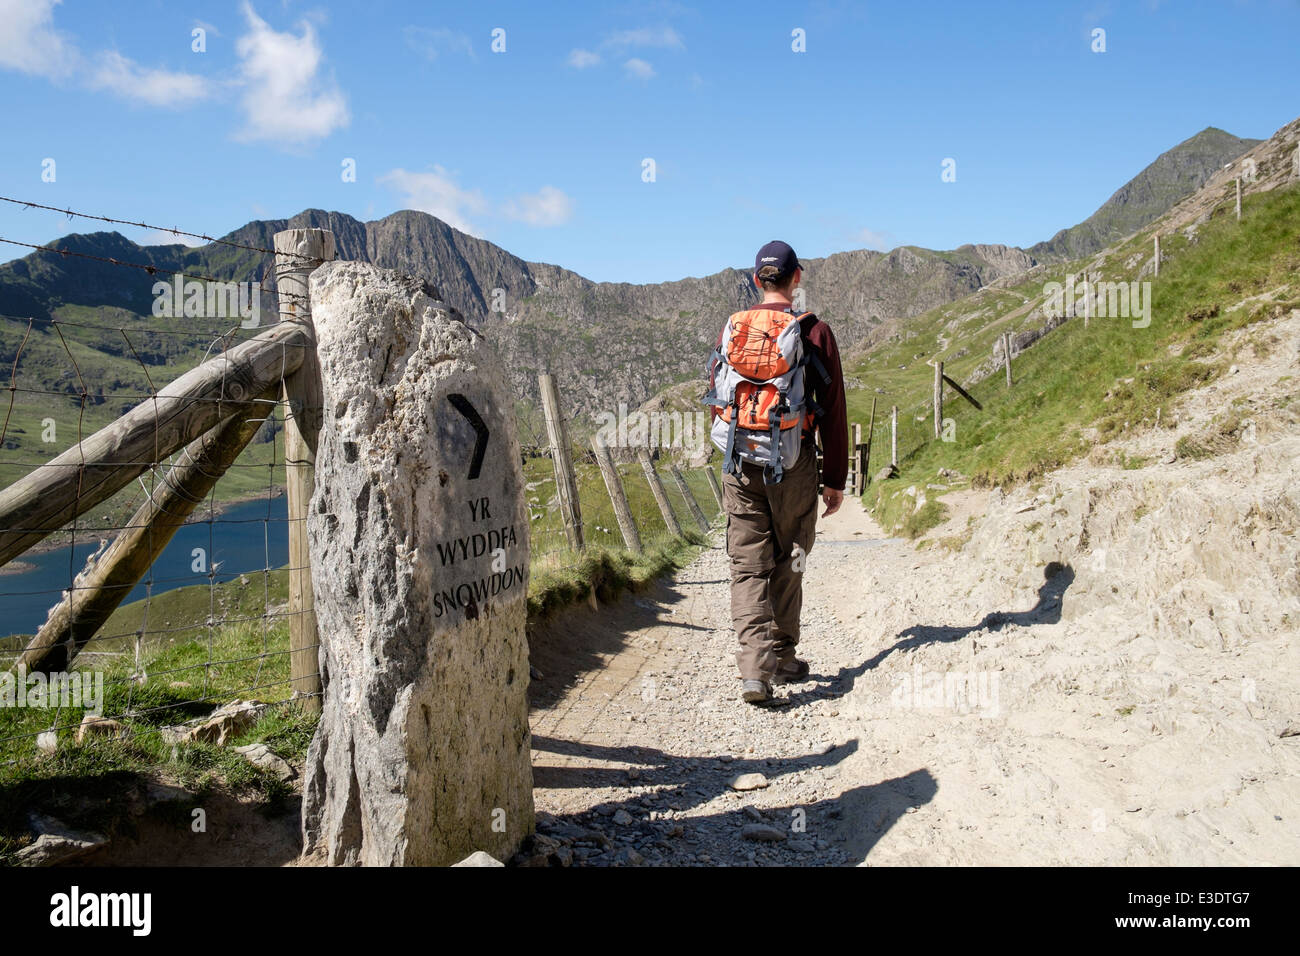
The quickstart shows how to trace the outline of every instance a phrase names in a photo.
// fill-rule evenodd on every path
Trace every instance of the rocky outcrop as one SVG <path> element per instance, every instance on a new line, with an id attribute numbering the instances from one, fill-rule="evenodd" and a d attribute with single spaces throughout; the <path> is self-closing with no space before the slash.
<path id="1" fill-rule="evenodd" d="M 529 676 L 525 632 L 529 539 L 519 452 L 504 374 L 487 344 L 424 281 L 356 262 L 334 262 L 313 273 L 311 290 L 324 389 L 324 412 L 308 526 L 321 650 L 323 714 L 307 760 L 303 818 L 305 854 L 343 865 L 451 865 L 477 850 L 508 858 L 533 827 L 532 785 L 526 691 Z"/>

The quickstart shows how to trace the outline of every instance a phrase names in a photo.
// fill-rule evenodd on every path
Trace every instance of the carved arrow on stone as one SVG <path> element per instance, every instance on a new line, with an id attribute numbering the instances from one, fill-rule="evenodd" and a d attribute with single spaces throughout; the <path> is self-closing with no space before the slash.
<path id="1" fill-rule="evenodd" d="M 469 422 L 476 434 L 476 442 L 471 461 L 468 477 L 471 481 L 479 477 L 484 456 L 490 432 L 487 426 L 477 411 L 464 395 L 457 393 L 450 393 L 447 397 L 452 406 Z"/>

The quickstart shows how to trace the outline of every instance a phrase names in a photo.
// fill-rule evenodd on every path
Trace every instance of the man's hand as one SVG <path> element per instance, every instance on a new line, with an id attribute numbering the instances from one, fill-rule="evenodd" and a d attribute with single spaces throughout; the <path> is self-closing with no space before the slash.
<path id="1" fill-rule="evenodd" d="M 842 503 L 844 495 L 842 490 L 837 490 L 829 488 L 824 488 L 822 496 L 826 509 L 822 516 L 824 518 L 831 516 L 838 511 Z"/>

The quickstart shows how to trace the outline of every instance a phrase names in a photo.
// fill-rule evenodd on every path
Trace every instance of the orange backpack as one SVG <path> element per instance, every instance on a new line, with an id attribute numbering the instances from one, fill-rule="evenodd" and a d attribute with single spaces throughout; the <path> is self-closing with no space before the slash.
<path id="1" fill-rule="evenodd" d="M 805 367 L 810 361 L 821 368 L 816 356 L 804 348 L 800 320 L 810 312 L 798 316 L 788 310 L 754 308 L 734 313 L 727 321 L 720 345 L 711 356 L 710 367 L 714 385 L 702 401 L 719 409 L 711 433 L 712 441 L 724 452 L 724 473 L 737 474 L 743 460 L 763 465 L 765 484 L 780 483 L 784 471 L 799 459 L 803 424 L 811 427 L 818 410 L 806 392 Z"/>

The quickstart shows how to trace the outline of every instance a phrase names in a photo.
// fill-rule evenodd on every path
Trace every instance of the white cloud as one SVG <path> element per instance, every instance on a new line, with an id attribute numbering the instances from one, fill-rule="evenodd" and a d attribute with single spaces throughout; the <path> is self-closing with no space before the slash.
<path id="1" fill-rule="evenodd" d="M 624 63 L 624 68 L 631 77 L 646 80 L 653 78 L 656 74 L 652 65 L 644 60 L 637 58 L 631 58 Z"/>
<path id="2" fill-rule="evenodd" d="M 129 100 L 156 106 L 174 107 L 186 105 L 209 94 L 209 82 L 197 75 L 141 66 L 116 51 L 104 51 L 91 58 L 82 55 L 75 42 L 53 26 L 53 13 L 60 0 L 0 0 L 0 23 L 5 23 L 0 35 L 0 66 L 53 79 L 75 78 L 91 89 L 107 90 Z"/>
<path id="3" fill-rule="evenodd" d="M 407 45 L 430 61 L 434 61 L 443 53 L 464 53 L 473 59 L 477 58 L 470 38 L 465 34 L 446 29 L 438 29 L 416 26 L 406 26 L 403 30 L 403 36 Z"/>
<path id="4" fill-rule="evenodd" d="M 76 46 L 53 26 L 53 10 L 60 0 L 0 0 L 0 23 L 4 24 L 0 32 L 0 66 L 48 78 L 61 78 L 70 74 L 78 64 L 80 56 Z"/>
<path id="5" fill-rule="evenodd" d="M 650 47 L 680 49 L 685 49 L 684 41 L 674 29 L 668 26 L 641 28 L 616 32 L 608 36 L 604 42 L 606 46 L 617 48 L 640 47 Z"/>
<path id="6" fill-rule="evenodd" d="M 480 190 L 461 187 L 453 174 L 440 165 L 434 165 L 431 171 L 419 172 L 396 168 L 379 177 L 378 182 L 388 186 L 399 194 L 403 207 L 427 212 L 459 230 L 477 236 L 484 235 L 476 223 L 480 217 L 501 217 L 537 227 L 553 227 L 569 222 L 574 210 L 574 201 L 563 191 L 550 185 L 544 186 L 535 193 L 522 194 L 499 204 L 489 200 Z"/>
<path id="7" fill-rule="evenodd" d="M 401 195 L 404 207 L 427 212 L 455 228 L 473 235 L 479 235 L 468 217 L 485 213 L 490 205 L 479 190 L 462 189 L 444 167 L 434 165 L 432 172 L 412 172 L 400 168 L 392 170 L 379 178 L 379 182 L 391 186 Z"/>
<path id="8" fill-rule="evenodd" d="M 552 186 L 543 186 L 536 194 L 525 194 L 508 201 L 503 208 L 503 213 L 509 218 L 524 222 L 532 226 L 547 227 L 561 225 L 571 218 L 574 206 L 573 200 L 562 191 Z"/>
<path id="9" fill-rule="evenodd" d="M 321 139 L 350 121 L 345 98 L 331 77 L 322 74 L 323 53 L 314 30 L 305 20 L 298 25 L 302 35 L 274 31 L 246 1 L 242 7 L 249 29 L 236 43 L 236 52 L 241 62 L 245 127 L 237 136 L 241 141 L 268 140 L 288 145 L 300 145 Z"/>
<path id="10" fill-rule="evenodd" d="M 601 61 L 600 54 L 583 49 L 573 49 L 570 54 L 567 61 L 570 66 L 578 69 L 582 69 L 598 65 Z"/>
<path id="11" fill-rule="evenodd" d="M 182 107 L 209 95 L 208 81 L 197 75 L 160 69 L 144 68 L 113 50 L 99 55 L 95 69 L 89 79 L 90 87 L 98 89 L 107 89 L 128 99 L 165 107 Z"/>

